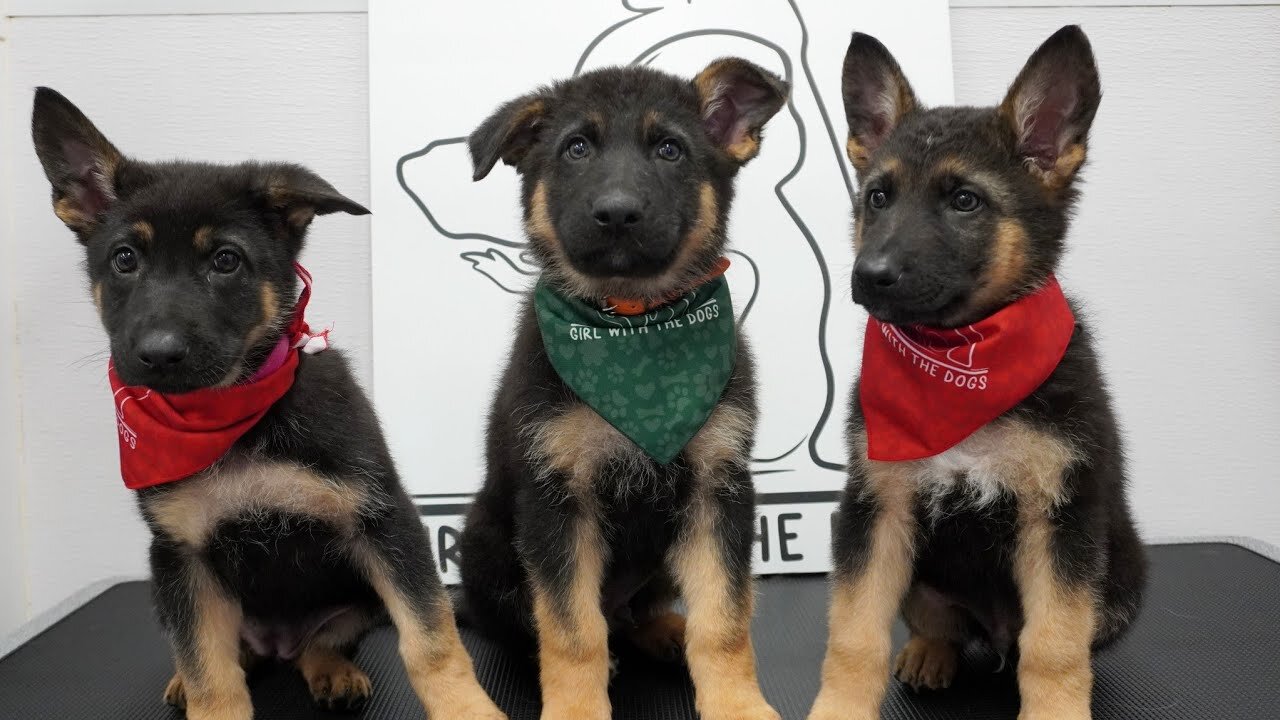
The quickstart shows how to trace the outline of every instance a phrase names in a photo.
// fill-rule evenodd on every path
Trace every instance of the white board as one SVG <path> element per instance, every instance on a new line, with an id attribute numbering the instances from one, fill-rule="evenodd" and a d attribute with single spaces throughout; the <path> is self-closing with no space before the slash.
<path id="1" fill-rule="evenodd" d="M 847 297 L 852 255 L 849 237 L 852 172 L 843 153 L 846 132 L 839 75 L 851 31 L 875 34 L 895 53 L 921 99 L 928 104 L 951 103 L 953 90 L 947 0 L 893 3 L 858 0 L 648 0 L 564 0 L 554 3 L 471 0 L 446 5 L 415 0 L 370 0 L 370 29 L 373 248 L 374 394 L 405 484 L 422 507 L 447 579 L 455 579 L 457 525 L 470 495 L 482 483 L 485 415 L 513 335 L 518 299 L 536 274 L 523 255 L 517 175 L 502 165 L 483 181 L 473 184 L 464 139 L 498 104 L 550 81 L 603 66 L 644 63 L 688 78 L 721 55 L 743 56 L 784 76 L 794 88 L 788 106 L 767 125 L 761 153 L 740 173 L 730 223 L 730 287 L 758 362 L 761 415 L 753 466 L 759 499 L 757 569 L 764 573 L 824 571 L 829 567 L 830 514 L 844 478 L 844 424 L 866 316 Z"/>

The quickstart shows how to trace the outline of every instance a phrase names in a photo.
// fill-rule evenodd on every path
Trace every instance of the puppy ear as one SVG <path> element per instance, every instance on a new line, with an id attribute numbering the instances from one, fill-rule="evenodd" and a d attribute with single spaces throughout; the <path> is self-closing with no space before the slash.
<path id="1" fill-rule="evenodd" d="M 1017 151 L 1028 169 L 1050 189 L 1059 189 L 1067 184 L 1084 161 L 1088 132 L 1099 105 L 1101 94 L 1098 72 L 1088 39 L 1079 26 L 1065 26 L 1042 44 L 1032 55 L 1010 88 L 999 109 L 1000 115 L 1014 136 Z"/>
<path id="2" fill-rule="evenodd" d="M 329 183 L 311 171 L 301 166 L 289 164 L 271 164 L 255 167 L 255 177 L 253 190 L 258 197 L 276 232 L 292 239 L 301 239 L 314 216 L 340 212 L 356 215 L 370 214 L 369 210 L 341 194 Z"/>
<path id="3" fill-rule="evenodd" d="M 847 155 L 857 171 L 864 171 L 869 165 L 871 156 L 897 126 L 903 117 L 917 109 L 919 104 L 910 85 L 897 62 L 885 46 L 873 36 L 854 32 L 843 63 L 842 92 L 848 126 Z"/>
<path id="4" fill-rule="evenodd" d="M 762 128 L 786 103 L 790 89 L 788 84 L 775 74 L 743 59 L 729 57 L 715 60 L 696 76 L 693 82 L 698 95 L 704 125 L 711 139 L 738 163 L 745 163 L 758 154 Z"/>
<path id="5" fill-rule="evenodd" d="M 473 182 L 485 178 L 500 158 L 506 165 L 517 166 L 532 146 L 537 142 L 542 123 L 547 111 L 547 98 L 542 94 L 530 94 L 505 103 L 479 126 L 468 138 L 468 145 L 473 165 Z"/>
<path id="6" fill-rule="evenodd" d="M 35 92 L 32 117 L 32 136 L 36 152 L 46 176 L 52 187 L 52 201 L 55 214 L 84 241 L 98 224 L 102 216 L 116 199 L 116 173 L 124 158 L 121 154 L 77 107 L 56 91 L 46 87 L 38 87 Z"/>

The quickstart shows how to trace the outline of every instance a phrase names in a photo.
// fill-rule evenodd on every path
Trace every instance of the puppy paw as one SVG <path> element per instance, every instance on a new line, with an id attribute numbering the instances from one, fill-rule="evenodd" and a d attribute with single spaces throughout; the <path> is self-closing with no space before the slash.
<path id="1" fill-rule="evenodd" d="M 317 708 L 329 711 L 352 712 L 359 710 L 366 704 L 372 693 L 372 685 L 367 675 L 350 661 L 333 651 L 323 651 L 318 653 L 311 653 L 304 662 L 300 663 L 300 668 L 308 685 L 314 704 Z"/>
<path id="2" fill-rule="evenodd" d="M 954 644 L 946 641 L 913 636 L 897 657 L 894 667 L 894 676 L 917 692 L 923 689 L 938 690 L 950 687 L 957 671 L 958 661 L 958 650 Z"/>
<path id="3" fill-rule="evenodd" d="M 636 647 L 646 654 L 656 659 L 667 662 L 681 662 L 684 658 L 686 620 L 684 616 L 673 612 L 667 612 L 651 619 L 630 631 L 630 639 Z"/>
<path id="4" fill-rule="evenodd" d="M 166 686 L 163 697 L 164 702 L 174 707 L 181 709 L 186 709 L 186 696 L 184 682 L 181 674 L 175 674 Z"/>

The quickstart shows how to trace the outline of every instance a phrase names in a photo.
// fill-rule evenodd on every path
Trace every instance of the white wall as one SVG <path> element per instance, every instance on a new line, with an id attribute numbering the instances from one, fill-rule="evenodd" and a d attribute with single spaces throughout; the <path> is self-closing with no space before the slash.
<path id="1" fill-rule="evenodd" d="M 1280 296 L 1280 7 L 952 8 L 957 96 L 962 102 L 993 104 L 1036 44 L 1064 22 L 1081 22 L 1095 43 L 1106 93 L 1095 129 L 1087 182 L 1063 281 L 1092 305 L 1122 418 L 1128 429 L 1137 510 L 1145 534 L 1245 534 L 1280 544 L 1279 491 L 1272 476 L 1280 458 Z M 366 17 L 356 13 L 14 18 L 0 50 L 0 180 L 0 618 L 0 634 L 102 576 L 145 573 L 146 534 L 118 477 L 101 351 L 105 346 L 79 268 L 79 247 L 48 209 L 48 190 L 30 146 L 26 117 L 33 85 L 53 85 L 81 106 L 123 150 L 148 158 L 186 156 L 214 160 L 282 157 L 307 163 L 356 200 L 368 200 Z M 338 343 L 353 355 L 362 378 L 370 377 L 369 240 L 367 220 L 332 216 L 317 221 L 305 260 L 321 281 L 311 318 L 335 321 Z M 10 11 L 44 4 L 11 0 Z M 14 496 L 23 496 L 20 522 L 14 518 Z M 357 3 L 328 2 L 339 10 Z"/>
<path id="2" fill-rule="evenodd" d="M 0 157 L 0 635 L 27 611 L 27 577 L 25 569 L 24 535 L 21 522 L 21 486 L 19 482 L 20 449 L 19 401 L 16 332 L 16 297 L 13 291 L 16 276 L 13 259 L 13 243 L 6 240 L 13 236 L 11 204 L 13 166 Z M 0 16 L 0 83 L 7 83 L 9 58 L 6 20 Z M 10 118 L 8 92 L 0 92 L 0 143 L 7 137 Z"/>

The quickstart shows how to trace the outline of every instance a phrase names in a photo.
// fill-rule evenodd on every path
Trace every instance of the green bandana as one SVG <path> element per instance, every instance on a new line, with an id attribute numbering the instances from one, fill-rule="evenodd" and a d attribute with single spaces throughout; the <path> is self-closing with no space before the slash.
<path id="1" fill-rule="evenodd" d="M 665 464 L 673 460 L 707 421 L 733 372 L 736 350 L 736 330 L 728 286 L 722 277 L 717 277 L 668 305 L 640 316 L 620 316 L 558 293 L 539 281 L 534 293 L 534 304 L 546 352 L 562 380 L 589 406 L 657 462 Z"/>

